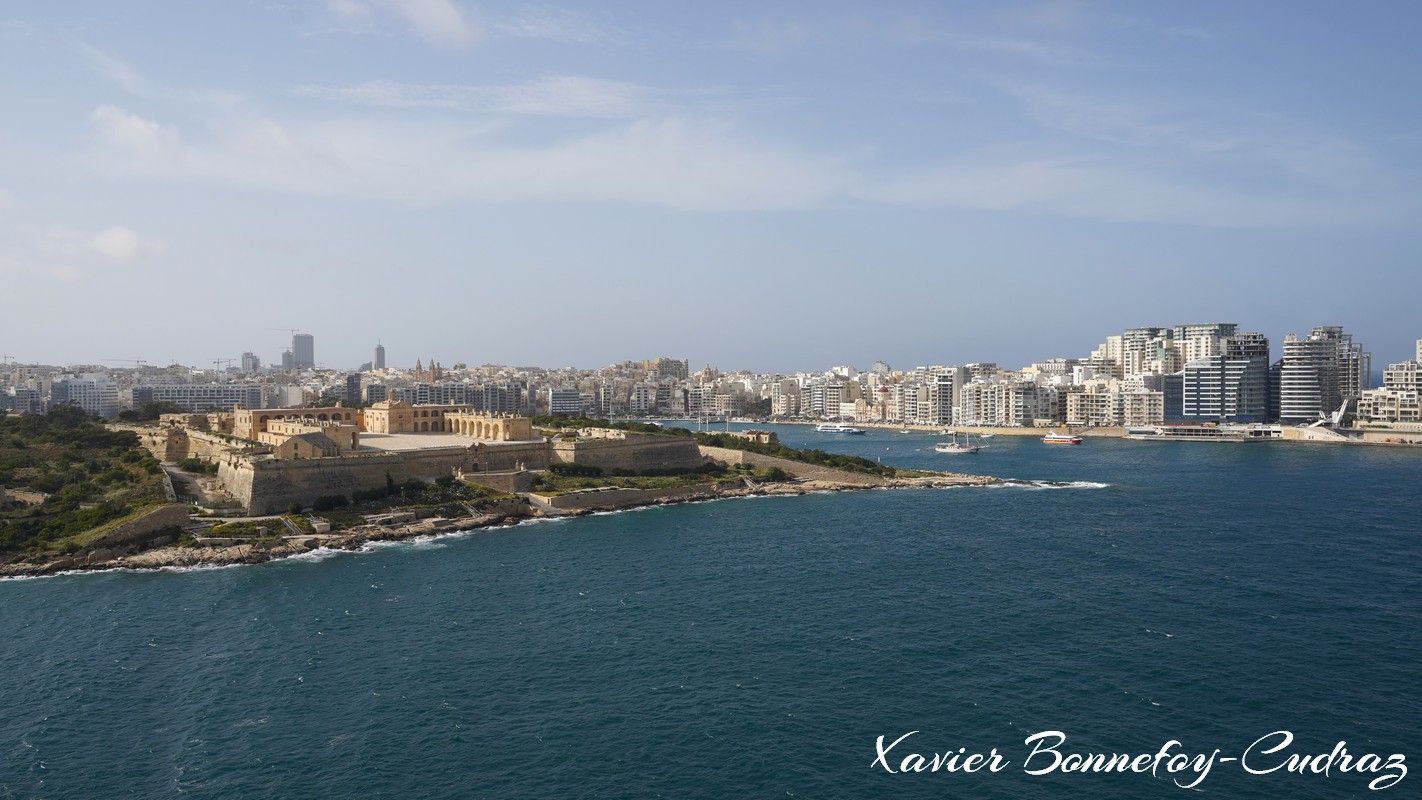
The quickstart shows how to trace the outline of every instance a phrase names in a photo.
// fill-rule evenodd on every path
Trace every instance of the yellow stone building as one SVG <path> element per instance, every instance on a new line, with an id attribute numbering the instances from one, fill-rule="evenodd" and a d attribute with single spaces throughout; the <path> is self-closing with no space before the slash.
<path id="1" fill-rule="evenodd" d="M 395 400 L 376 403 L 363 411 L 363 430 L 369 433 L 391 434 L 402 433 L 447 432 L 446 417 L 452 414 L 475 414 L 473 406 L 465 405 L 413 405 L 405 401 Z"/>

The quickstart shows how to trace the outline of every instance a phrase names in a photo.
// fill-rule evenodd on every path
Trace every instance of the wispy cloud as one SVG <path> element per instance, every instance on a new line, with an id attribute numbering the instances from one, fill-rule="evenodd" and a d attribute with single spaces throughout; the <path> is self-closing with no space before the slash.
<path id="1" fill-rule="evenodd" d="M 492 22 L 489 27 L 493 33 L 514 38 L 542 39 L 564 42 L 585 44 L 624 40 L 628 36 L 622 29 L 594 19 L 585 13 L 554 7 L 523 6 L 518 10 L 518 15 Z"/>
<path id="2" fill-rule="evenodd" d="M 1220 180 L 1217 166 L 1146 152 L 1079 153 L 1044 157 L 1040 147 L 1006 146 L 983 150 L 915 168 L 864 186 L 861 194 L 870 202 L 907 205 L 963 207 L 1126 222 L 1145 222 L 1228 228 L 1348 227 L 1398 224 L 1418 213 L 1418 204 L 1402 191 L 1371 175 L 1345 177 L 1333 172 L 1296 181 L 1274 179 Z"/>
<path id="3" fill-rule="evenodd" d="M 641 115 L 659 106 L 666 93 L 635 84 L 578 76 L 551 76 L 520 84 L 485 86 L 459 85 L 420 85 L 386 81 L 374 81 L 347 87 L 300 86 L 295 89 L 297 94 L 360 104 L 398 108 L 423 108 L 518 115 L 623 118 Z"/>
<path id="4" fill-rule="evenodd" d="M 758 17 L 749 19 L 741 18 L 732 20 L 730 36 L 722 40 L 721 45 L 728 49 L 744 51 L 764 55 L 776 56 L 804 46 L 810 41 L 811 33 L 808 25 L 804 20 L 789 18 Z"/>
<path id="5" fill-rule="evenodd" d="M 202 183 L 314 195 L 371 197 L 416 205 L 443 204 L 457 201 L 512 202 L 531 200 L 611 200 L 687 209 L 724 211 L 814 207 L 841 195 L 853 176 L 840 161 L 744 138 L 731 125 L 678 118 L 639 121 L 538 146 L 500 142 L 486 127 L 421 121 L 340 121 L 283 125 L 264 117 L 232 121 L 191 140 L 173 126 L 148 120 L 122 109 L 106 107 L 93 114 L 95 149 L 87 156 L 87 167 L 104 176 Z"/>
<path id="6" fill-rule="evenodd" d="M 986 54 L 1030 61 L 1053 67 L 1066 67 L 1106 64 L 1109 60 L 1101 54 L 1082 45 L 1021 36 L 1004 36 L 926 24 L 920 21 L 905 21 L 894 26 L 889 33 L 891 40 L 910 46 L 938 46 L 972 54 Z"/>
<path id="7" fill-rule="evenodd" d="M 242 102 L 241 96 L 231 92 L 206 90 L 181 89 L 158 85 L 126 61 L 81 39 L 74 38 L 73 44 L 99 71 L 106 79 L 118 85 L 131 94 L 149 99 L 168 100 L 199 105 L 230 107 Z"/>
<path id="8" fill-rule="evenodd" d="M 460 47 L 472 44 L 478 40 L 481 30 L 462 7 L 451 0 L 325 0 L 325 7 L 329 15 L 350 31 L 373 32 L 384 12 L 398 17 L 420 37 L 435 45 Z"/>
<path id="9" fill-rule="evenodd" d="M 83 278 L 112 271 L 115 262 L 132 265 L 144 259 L 161 255 L 164 251 L 163 242 L 155 237 L 141 234 L 123 225 L 112 225 L 97 231 L 61 224 L 38 224 L 18 222 L 7 226 L 0 236 L 9 250 L 0 252 L 0 274 L 8 274 L 20 279 L 73 283 Z"/>

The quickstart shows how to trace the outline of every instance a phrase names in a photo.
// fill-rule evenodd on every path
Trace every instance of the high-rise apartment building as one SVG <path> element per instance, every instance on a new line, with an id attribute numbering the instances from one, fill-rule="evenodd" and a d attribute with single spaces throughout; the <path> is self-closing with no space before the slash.
<path id="1" fill-rule="evenodd" d="M 119 400 L 117 384 L 102 375 L 86 374 L 81 377 L 70 376 L 53 382 L 51 386 L 51 405 L 68 404 L 77 406 L 90 414 L 106 418 L 115 418 L 119 411 Z"/>
<path id="2" fill-rule="evenodd" d="M 250 352 L 243 352 L 241 356 L 241 372 L 248 374 L 257 372 L 260 368 L 261 364 L 260 359 L 254 354 Z"/>
<path id="3" fill-rule="evenodd" d="M 292 335 L 292 344 L 291 351 L 293 355 L 293 368 L 298 369 L 306 369 L 315 367 L 314 350 L 314 335 L 297 333 Z"/>
<path id="4" fill-rule="evenodd" d="M 551 415 L 560 414 L 571 416 L 578 416 L 582 410 L 580 394 L 577 389 L 565 388 L 550 388 L 546 389 L 546 396 L 548 407 L 547 413 Z"/>
<path id="5" fill-rule="evenodd" d="M 206 383 L 202 384 L 149 385 L 133 387 L 132 395 L 135 408 L 145 402 L 164 402 L 173 403 L 192 413 L 199 413 L 214 410 L 230 411 L 239 406 L 250 409 L 265 407 L 263 388 L 259 383 Z"/>
<path id="6" fill-rule="evenodd" d="M 1285 339 L 1278 386 L 1279 421 L 1289 424 L 1307 423 L 1322 418 L 1341 407 L 1345 401 L 1358 399 L 1369 384 L 1370 356 L 1338 326 L 1319 326 L 1312 329 L 1308 337 L 1302 339 L 1290 333 Z"/>
<path id="7" fill-rule="evenodd" d="M 1210 357 L 1223 352 L 1225 341 L 1236 335 L 1238 327 L 1237 323 L 1206 323 L 1175 326 L 1172 331 L 1173 345 L 1179 352 L 1183 362 Z"/>
<path id="8" fill-rule="evenodd" d="M 1250 332 L 1221 338 L 1211 345 L 1201 344 L 1211 336 L 1196 337 L 1196 347 L 1216 347 L 1218 352 L 1191 360 L 1184 365 L 1182 377 L 1182 399 L 1181 418 L 1189 420 L 1251 423 L 1265 421 L 1269 416 L 1269 342 L 1262 334 Z"/>
<path id="9" fill-rule="evenodd" d="M 374 370 L 383 370 L 386 368 L 385 355 L 385 349 L 382 344 L 378 343 L 375 348 L 374 353 L 374 358 L 372 364 Z"/>

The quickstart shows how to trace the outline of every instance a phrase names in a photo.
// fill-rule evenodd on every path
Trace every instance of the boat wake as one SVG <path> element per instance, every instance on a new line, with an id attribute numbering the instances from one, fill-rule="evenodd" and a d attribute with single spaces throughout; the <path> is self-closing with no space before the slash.
<path id="1" fill-rule="evenodd" d="M 990 484 L 988 488 L 1010 488 L 1034 490 L 1065 489 L 1100 489 L 1109 488 L 1112 484 L 1099 482 L 1086 481 L 1005 480 L 996 484 Z"/>

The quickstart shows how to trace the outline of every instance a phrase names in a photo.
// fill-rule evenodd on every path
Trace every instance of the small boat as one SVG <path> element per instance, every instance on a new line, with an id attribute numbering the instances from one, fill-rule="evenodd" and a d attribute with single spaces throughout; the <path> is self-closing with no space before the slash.
<path id="1" fill-rule="evenodd" d="M 815 428 L 816 432 L 824 433 L 847 434 L 864 434 L 865 431 L 843 423 L 822 423 Z"/>
<path id="2" fill-rule="evenodd" d="M 947 454 L 957 454 L 976 453 L 988 446 L 980 441 L 974 442 L 971 435 L 954 433 L 952 441 L 938 442 L 934 448 L 935 452 Z"/>
<path id="3" fill-rule="evenodd" d="M 1050 444 L 1059 444 L 1080 445 L 1084 441 L 1082 437 L 1068 433 L 1050 432 L 1043 437 L 1042 442 Z"/>

